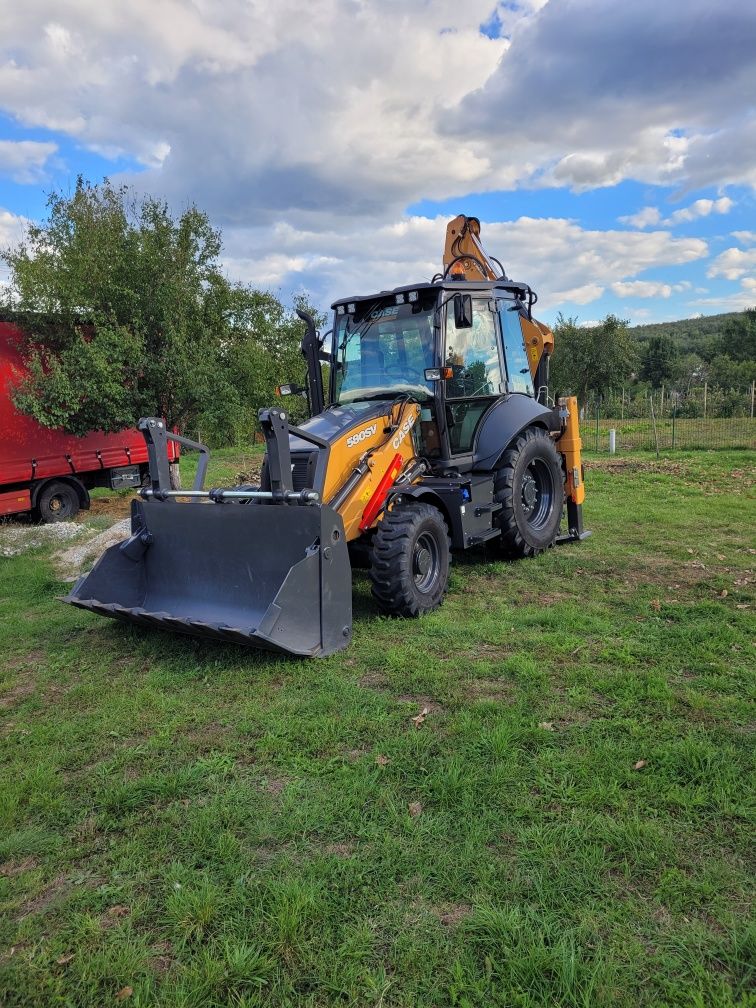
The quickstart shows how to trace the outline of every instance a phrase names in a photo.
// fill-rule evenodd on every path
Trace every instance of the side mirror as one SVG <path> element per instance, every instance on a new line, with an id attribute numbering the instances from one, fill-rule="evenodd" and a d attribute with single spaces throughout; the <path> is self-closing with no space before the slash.
<path id="1" fill-rule="evenodd" d="M 426 381 L 438 381 L 451 379 L 454 373 L 452 367 L 445 366 L 447 367 L 435 368 L 426 368 L 424 371 L 424 377 Z"/>
<path id="2" fill-rule="evenodd" d="M 470 294 L 466 294 L 456 293 L 453 298 L 454 308 L 455 327 L 458 329 L 471 328 L 473 323 L 472 298 Z"/>
<path id="3" fill-rule="evenodd" d="M 275 390 L 276 395 L 280 396 L 297 395 L 305 394 L 307 390 L 306 387 L 291 383 L 288 383 L 277 386 Z"/>

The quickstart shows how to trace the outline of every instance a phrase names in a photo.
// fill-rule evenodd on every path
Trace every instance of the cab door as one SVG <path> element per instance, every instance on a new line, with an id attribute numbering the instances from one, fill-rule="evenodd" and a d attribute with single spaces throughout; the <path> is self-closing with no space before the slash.
<path id="1" fill-rule="evenodd" d="M 488 298 L 472 298 L 472 326 L 457 329 L 453 311 L 446 310 L 444 366 L 452 369 L 452 376 L 445 381 L 445 404 L 451 455 L 462 455 L 472 451 L 476 433 L 484 415 L 506 390 L 500 339 L 492 301 Z"/>
<path id="2" fill-rule="evenodd" d="M 520 306 L 515 300 L 497 299 L 496 303 L 506 370 L 506 393 L 520 393 L 534 397 L 533 382 L 521 322 Z"/>

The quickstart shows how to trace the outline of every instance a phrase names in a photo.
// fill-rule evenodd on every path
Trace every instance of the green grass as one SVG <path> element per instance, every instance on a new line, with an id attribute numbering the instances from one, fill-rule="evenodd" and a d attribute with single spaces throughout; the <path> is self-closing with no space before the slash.
<path id="1" fill-rule="evenodd" d="M 656 446 L 657 440 L 660 452 L 706 449 L 756 450 L 756 421 L 753 417 L 707 418 L 692 418 L 678 417 L 673 421 L 670 417 L 656 418 L 655 426 L 651 418 L 599 418 L 598 431 L 595 415 L 583 423 L 582 435 L 584 444 L 595 451 L 608 452 L 608 431 L 615 428 L 617 451 L 622 452 L 639 449 L 652 451 Z"/>
<path id="2" fill-rule="evenodd" d="M 0 1002 L 5 1006 L 198 1006 L 374 1006 L 412 1008 L 587 1008 L 651 1006 L 727 1008 L 752 1006 L 753 933 L 749 928 L 753 701 L 753 455 L 719 452 L 681 455 L 658 464 L 648 456 L 589 467 L 586 518 L 594 537 L 528 562 L 504 565 L 485 553 L 457 559 L 444 608 L 420 622 L 398 622 L 376 616 L 364 574 L 356 574 L 354 642 L 348 651 L 321 661 L 282 660 L 236 648 L 131 629 L 64 606 L 45 549 L 1 563 L 0 688 Z M 232 480 L 247 465 L 226 451 L 209 482 Z M 411 719 L 426 706 L 430 711 L 419 729 Z"/>

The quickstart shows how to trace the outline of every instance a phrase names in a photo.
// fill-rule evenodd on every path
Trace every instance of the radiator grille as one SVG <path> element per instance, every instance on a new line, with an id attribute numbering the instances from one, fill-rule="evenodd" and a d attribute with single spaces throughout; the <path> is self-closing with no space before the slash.
<path id="1" fill-rule="evenodd" d="M 297 491 L 312 488 L 312 479 L 314 475 L 314 460 L 312 452 L 300 452 L 291 454 L 293 490 Z M 313 465 L 311 466 L 312 459 Z"/>

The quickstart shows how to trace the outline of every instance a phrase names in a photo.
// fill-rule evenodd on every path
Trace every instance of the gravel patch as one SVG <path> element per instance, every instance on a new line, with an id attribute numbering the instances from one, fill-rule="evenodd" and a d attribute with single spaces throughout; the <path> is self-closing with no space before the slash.
<path id="1" fill-rule="evenodd" d="M 13 557 L 22 555 L 34 549 L 51 544 L 57 544 L 70 541 L 90 531 L 86 525 L 70 522 L 61 522 L 52 524 L 32 525 L 26 525 L 9 523 L 0 525 L 0 557 Z"/>
<path id="2" fill-rule="evenodd" d="M 87 571 L 107 548 L 129 537 L 130 531 L 130 518 L 117 522 L 109 528 L 79 544 L 53 554 L 53 561 L 57 572 L 63 581 L 74 581 Z"/>

